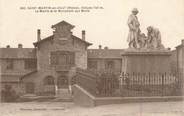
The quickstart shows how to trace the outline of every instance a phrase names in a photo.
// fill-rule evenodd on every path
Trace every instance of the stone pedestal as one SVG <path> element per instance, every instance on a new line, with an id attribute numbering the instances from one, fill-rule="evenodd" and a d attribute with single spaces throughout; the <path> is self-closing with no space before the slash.
<path id="1" fill-rule="evenodd" d="M 171 52 L 168 50 L 128 50 L 128 49 L 121 53 L 122 57 L 122 72 L 127 73 L 166 73 L 164 72 L 169 73 L 171 71 L 170 66 L 170 60 Z"/>

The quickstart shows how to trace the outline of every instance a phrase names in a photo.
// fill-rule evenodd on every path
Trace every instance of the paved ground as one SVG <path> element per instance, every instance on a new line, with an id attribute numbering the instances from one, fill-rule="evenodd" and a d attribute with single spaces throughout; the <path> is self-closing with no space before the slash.
<path id="1" fill-rule="evenodd" d="M 71 102 L 64 102 L 66 103 L 58 102 L 27 102 L 23 103 L 1 103 L 0 108 L 0 116 L 184 116 L 184 102 L 162 102 L 142 103 L 137 103 L 119 104 L 107 105 L 90 108 L 80 107 L 75 105 Z"/>

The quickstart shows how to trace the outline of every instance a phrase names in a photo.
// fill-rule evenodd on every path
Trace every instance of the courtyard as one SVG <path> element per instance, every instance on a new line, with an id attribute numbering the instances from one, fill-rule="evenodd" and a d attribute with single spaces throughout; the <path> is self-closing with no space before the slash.
<path id="1" fill-rule="evenodd" d="M 106 105 L 95 107 L 83 107 L 77 106 L 71 102 L 55 102 L 51 101 L 49 102 L 33 102 L 13 103 L 1 103 L 0 111 L 0 115 L 3 116 L 54 116 L 184 116 L 184 102 L 179 101 L 177 102 L 153 102 L 137 103 L 117 104 Z"/>

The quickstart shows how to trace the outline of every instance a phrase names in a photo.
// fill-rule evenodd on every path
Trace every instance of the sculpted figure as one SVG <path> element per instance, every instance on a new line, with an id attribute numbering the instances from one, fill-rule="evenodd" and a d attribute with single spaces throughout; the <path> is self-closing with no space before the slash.
<path id="1" fill-rule="evenodd" d="M 155 28 L 151 26 L 150 26 L 148 27 L 147 28 L 147 32 L 148 30 L 147 36 L 148 38 L 147 43 L 147 47 L 150 48 L 155 48 L 160 49 L 164 48 L 164 47 L 161 42 L 161 34 L 159 30 L 160 29 Z"/>
<path id="2" fill-rule="evenodd" d="M 144 33 L 140 33 L 142 34 L 139 34 L 138 39 L 138 41 L 140 48 L 147 48 L 147 38 L 145 34 Z"/>
<path id="3" fill-rule="evenodd" d="M 128 21 L 129 32 L 128 36 L 128 40 L 127 40 L 129 43 L 129 48 L 140 48 L 138 41 L 138 37 L 140 33 L 140 27 L 139 29 L 140 24 L 136 15 L 138 14 L 138 12 L 137 8 L 135 8 L 132 10 L 132 14 L 129 16 Z"/>

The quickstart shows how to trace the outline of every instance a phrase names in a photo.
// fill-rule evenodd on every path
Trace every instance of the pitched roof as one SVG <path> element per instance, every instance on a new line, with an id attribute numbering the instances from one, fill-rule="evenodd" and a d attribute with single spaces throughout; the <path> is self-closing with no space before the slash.
<path id="1" fill-rule="evenodd" d="M 92 43 L 90 43 L 86 41 L 85 41 L 80 38 L 76 36 L 72 35 L 72 39 L 77 39 L 82 42 L 83 42 L 89 46 L 90 45 L 92 45 Z"/>
<path id="2" fill-rule="evenodd" d="M 52 36 L 49 36 L 39 41 L 32 43 L 35 45 L 33 46 L 37 46 L 41 43 L 47 40 L 49 40 L 54 39 L 54 35 L 50 35 Z M 56 24 L 51 26 L 53 28 L 59 25 L 66 25 L 70 26 L 71 29 L 75 27 L 75 26 L 63 20 L 63 21 L 60 22 Z M 89 46 L 89 45 L 93 45 L 92 44 L 88 42 L 83 40 L 80 38 L 73 35 L 72 34 L 72 39 L 76 39 L 80 40 L 80 41 L 85 43 L 85 44 Z"/>
<path id="3" fill-rule="evenodd" d="M 41 43 L 48 40 L 52 40 L 54 37 L 54 35 L 50 35 L 52 36 L 49 36 L 37 42 L 35 42 L 33 43 L 35 47 L 39 45 Z M 72 39 L 76 39 L 80 41 L 85 43 L 85 44 L 89 46 L 90 45 L 92 45 L 92 43 L 90 43 L 81 39 L 82 38 L 77 37 L 73 35 L 72 34 Z"/>
<path id="4" fill-rule="evenodd" d="M 88 53 L 87 51 L 88 55 L 88 58 L 122 58 L 121 55 L 122 52 L 123 54 L 124 50 L 125 49 L 88 49 Z"/>
<path id="5" fill-rule="evenodd" d="M 68 25 L 72 28 L 76 27 L 75 26 L 63 20 L 63 21 L 60 22 L 56 24 L 51 26 L 53 28 L 58 25 Z"/>
<path id="6" fill-rule="evenodd" d="M 35 47 L 39 45 L 41 43 L 48 40 L 52 40 L 54 37 L 54 35 L 50 35 L 52 36 L 49 36 L 39 41 L 33 43 L 33 44 Z"/>
<path id="7" fill-rule="evenodd" d="M 34 48 L 0 48 L 0 58 L 36 58 L 36 49 Z"/>
<path id="8" fill-rule="evenodd" d="M 183 46 L 182 44 L 177 46 L 174 48 L 179 48 L 184 47 L 184 45 Z"/>

